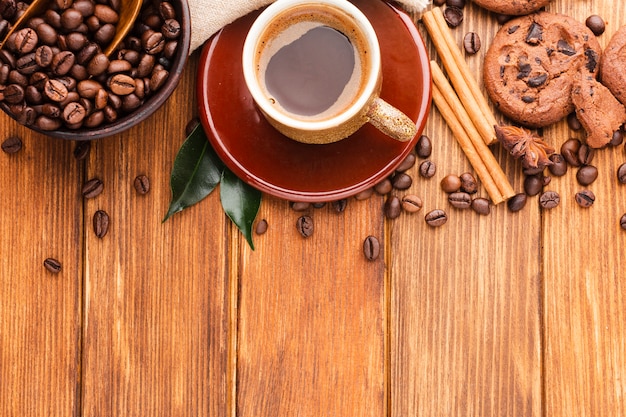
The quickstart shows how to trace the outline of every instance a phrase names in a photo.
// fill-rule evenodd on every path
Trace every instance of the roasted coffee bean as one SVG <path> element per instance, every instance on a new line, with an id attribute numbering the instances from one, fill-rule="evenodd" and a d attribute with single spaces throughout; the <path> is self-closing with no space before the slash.
<path id="1" fill-rule="evenodd" d="M 176 17 L 176 12 L 174 7 L 171 3 L 164 1 L 159 4 L 159 14 L 163 20 L 171 19 L 175 19 Z"/>
<path id="2" fill-rule="evenodd" d="M 567 117 L 567 121 L 569 128 L 575 131 L 581 130 L 582 126 L 577 117 L 575 112 L 571 112 Z"/>
<path id="3" fill-rule="evenodd" d="M 624 134 L 621 130 L 617 130 L 613 133 L 611 140 L 609 144 L 612 146 L 618 146 L 622 144 L 624 140 Z"/>
<path id="4" fill-rule="evenodd" d="M 542 179 L 543 186 L 545 187 L 551 183 L 552 177 L 550 176 L 543 176 Z"/>
<path id="5" fill-rule="evenodd" d="M 393 188 L 392 181 L 388 178 L 386 178 L 374 186 L 374 190 L 380 195 L 385 195 L 389 193 Z"/>
<path id="6" fill-rule="evenodd" d="M 463 21 L 463 12 L 461 8 L 455 7 L 447 6 L 443 12 L 444 18 L 446 22 L 449 27 L 454 28 L 460 25 Z"/>
<path id="7" fill-rule="evenodd" d="M 28 126 L 32 125 L 35 121 L 38 114 L 37 113 L 32 107 L 26 106 L 21 111 L 18 116 L 17 121 L 22 124 Z"/>
<path id="8" fill-rule="evenodd" d="M 595 155 L 595 150 L 590 147 L 586 144 L 581 144 L 581 145 L 578 151 L 578 157 L 580 164 L 584 165 L 588 165 L 592 162 Z"/>
<path id="9" fill-rule="evenodd" d="M 585 22 L 586 26 L 595 34 L 593 35 L 599 36 L 603 34 L 606 29 L 604 19 L 598 15 L 593 14 L 588 17 Z"/>
<path id="10" fill-rule="evenodd" d="M 153 55 L 159 54 L 163 51 L 165 44 L 165 39 L 162 33 L 150 30 L 143 33 L 141 38 L 143 50 L 148 54 Z"/>
<path id="11" fill-rule="evenodd" d="M 473 32 L 468 32 L 464 37 L 463 44 L 464 48 L 467 53 L 471 55 L 476 54 L 480 50 L 481 46 L 481 41 L 479 35 Z"/>
<path id="12" fill-rule="evenodd" d="M 461 180 L 459 176 L 453 174 L 449 174 L 442 179 L 440 183 L 442 190 L 447 193 L 453 193 L 459 191 L 461 184 Z"/>
<path id="13" fill-rule="evenodd" d="M 401 172 L 396 174 L 391 178 L 393 188 L 394 188 L 398 190 L 406 190 L 411 187 L 413 181 L 411 176 L 403 172 Z"/>
<path id="14" fill-rule="evenodd" d="M 91 59 L 87 65 L 87 69 L 89 74 L 93 76 L 97 76 L 103 74 L 107 69 L 109 64 L 109 60 L 104 53 L 98 53 Z"/>
<path id="15" fill-rule="evenodd" d="M 20 57 L 16 62 L 16 68 L 19 73 L 25 75 L 30 75 L 39 70 L 40 68 L 36 61 L 34 52 L 32 52 L 27 54 Z M 23 82 L 27 83 L 28 82 L 25 78 Z"/>
<path id="16" fill-rule="evenodd" d="M 478 184 L 474 176 L 470 172 L 466 172 L 462 174 L 459 177 L 461 181 L 461 191 L 465 192 L 469 194 L 475 194 L 478 190 Z"/>
<path id="17" fill-rule="evenodd" d="M 421 198 L 415 195 L 410 194 L 403 197 L 401 201 L 401 205 L 403 210 L 408 213 L 415 213 L 421 210 L 423 206 L 423 202 Z"/>
<path id="18" fill-rule="evenodd" d="M 463 192 L 453 192 L 448 196 L 448 200 L 450 204 L 454 207 L 458 209 L 465 209 L 470 208 L 472 200 L 470 194 Z"/>
<path id="19" fill-rule="evenodd" d="M 618 181 L 622 184 L 626 184 L 626 163 L 624 163 L 620 165 L 617 171 L 617 175 Z"/>
<path id="20" fill-rule="evenodd" d="M 79 160 L 83 160 L 87 158 L 90 152 L 91 145 L 91 141 L 77 141 L 74 148 L 73 153 L 75 159 Z"/>
<path id="21" fill-rule="evenodd" d="M 257 235 L 262 235 L 266 233 L 268 229 L 268 223 L 266 219 L 262 219 L 256 223 L 255 232 Z"/>
<path id="22" fill-rule="evenodd" d="M 141 77 L 141 78 L 149 76 L 151 74 L 156 62 L 154 55 L 148 54 L 143 54 L 140 59 L 139 63 L 137 65 L 137 77 Z"/>
<path id="23" fill-rule="evenodd" d="M 30 85 L 26 87 L 25 94 L 25 100 L 28 104 L 35 105 L 40 104 L 43 102 L 43 98 L 42 93 L 38 90 L 32 85 Z"/>
<path id="24" fill-rule="evenodd" d="M 91 128 L 96 127 L 100 125 L 104 122 L 104 115 L 103 111 L 96 111 L 89 115 L 84 122 L 85 127 L 87 127 Z"/>
<path id="25" fill-rule="evenodd" d="M 135 177 L 135 182 L 134 180 L 133 184 L 135 187 L 135 191 L 137 191 L 137 194 L 144 195 L 148 194 L 150 191 L 150 180 L 146 175 L 142 174 Z"/>
<path id="26" fill-rule="evenodd" d="M 447 215 L 445 211 L 440 209 L 436 209 L 431 211 L 425 215 L 425 220 L 428 225 L 432 227 L 438 227 L 444 225 L 447 221 Z"/>
<path id="27" fill-rule="evenodd" d="M 95 7 L 94 14 L 101 22 L 111 24 L 116 24 L 119 20 L 119 15 L 114 9 L 107 5 L 103 4 L 96 4 Z"/>
<path id="28" fill-rule="evenodd" d="M 130 94 L 122 97 L 122 110 L 128 113 L 140 107 L 142 103 L 142 102 L 138 97 L 138 96 L 133 93 Z"/>
<path id="29" fill-rule="evenodd" d="M 61 111 L 60 107 L 50 103 L 44 103 L 42 107 L 42 114 L 51 118 L 59 118 L 61 115 Z"/>
<path id="30" fill-rule="evenodd" d="M 18 85 L 25 88 L 28 84 L 29 74 L 24 74 L 18 70 L 14 69 L 9 72 L 8 83 L 10 83 Z"/>
<path id="31" fill-rule="evenodd" d="M 169 72 L 163 69 L 163 70 L 154 71 L 150 79 L 149 87 L 152 92 L 156 92 L 162 87 L 169 76 Z"/>
<path id="32" fill-rule="evenodd" d="M 60 128 L 62 123 L 60 119 L 56 118 L 52 118 L 44 115 L 40 115 L 35 122 L 35 126 L 39 129 L 45 131 L 51 131 L 56 130 Z"/>
<path id="33" fill-rule="evenodd" d="M 540 195 L 539 200 L 540 207 L 544 209 L 550 209 L 554 208 L 558 206 L 560 202 L 560 197 L 558 193 L 554 191 L 546 191 Z"/>
<path id="34" fill-rule="evenodd" d="M 446 3 L 447 6 L 452 7 L 457 7 L 461 9 L 462 9 L 465 7 L 466 1 L 464 0 L 447 0 Z"/>
<path id="35" fill-rule="evenodd" d="M 166 40 L 171 40 L 176 39 L 180 36 L 181 28 L 180 24 L 177 20 L 173 19 L 166 20 L 161 28 L 161 32 Z"/>
<path id="36" fill-rule="evenodd" d="M 46 45 L 41 45 L 43 46 L 38 47 L 35 53 L 35 60 L 37 64 L 41 67 L 47 67 L 51 64 L 54 57 L 53 51 L 50 47 Z"/>
<path id="37" fill-rule="evenodd" d="M 548 169 L 552 175 L 559 177 L 565 175 L 568 169 L 568 165 L 566 159 L 560 154 L 557 153 L 550 155 L 549 159 L 553 164 L 548 166 Z"/>
<path id="38" fill-rule="evenodd" d="M 93 15 L 95 11 L 95 3 L 90 0 L 74 0 L 72 7 L 80 12 L 83 17 L 87 17 Z"/>
<path id="39" fill-rule="evenodd" d="M 316 202 L 311 204 L 313 208 L 318 209 L 322 208 L 326 206 L 326 203 L 324 202 Z"/>
<path id="40" fill-rule="evenodd" d="M 105 45 L 109 43 L 114 37 L 116 33 L 116 27 L 112 24 L 108 23 L 103 25 L 95 32 L 94 36 L 94 40 L 101 45 Z"/>
<path id="41" fill-rule="evenodd" d="M 299 217 L 296 223 L 296 227 L 301 236 L 305 238 L 311 237 L 314 231 L 314 226 L 313 219 L 309 216 L 305 215 L 300 217 Z"/>
<path id="42" fill-rule="evenodd" d="M 481 215 L 489 215 L 490 213 L 490 202 L 489 200 L 485 198 L 480 197 L 472 200 L 471 205 L 472 210 L 478 214 Z"/>
<path id="43" fill-rule="evenodd" d="M 578 155 L 581 146 L 581 142 L 577 139 L 573 138 L 569 139 L 562 144 L 560 152 L 563 157 L 569 165 L 577 167 L 581 165 Z"/>
<path id="44" fill-rule="evenodd" d="M 591 165 L 586 165 L 579 168 L 576 175 L 577 180 L 580 185 L 585 186 L 589 185 L 596 180 L 598 175 L 598 171 L 596 167 Z"/>
<path id="45" fill-rule="evenodd" d="M 116 74 L 110 79 L 109 86 L 110 90 L 115 94 L 121 96 L 125 96 L 130 94 L 135 91 L 135 80 L 131 77 L 127 75 L 123 74 Z"/>
<path id="46" fill-rule="evenodd" d="M 2 151 L 8 154 L 14 154 L 18 152 L 22 149 L 22 141 L 19 137 L 15 136 L 11 136 L 6 139 L 2 142 L 1 147 Z"/>
<path id="47" fill-rule="evenodd" d="M 402 204 L 398 196 L 392 195 L 386 199 L 384 206 L 384 212 L 385 216 L 389 219 L 395 219 L 399 217 L 402 211 Z"/>
<path id="48" fill-rule="evenodd" d="M 75 55 L 70 51 L 63 51 L 54 56 L 50 65 L 50 68 L 53 73 L 58 76 L 62 76 L 68 73 L 71 69 L 75 62 Z"/>
<path id="49" fill-rule="evenodd" d="M 92 198 L 96 197 L 101 194 L 104 188 L 104 184 L 101 180 L 97 178 L 93 178 L 88 181 L 83 185 L 81 194 L 85 198 Z"/>
<path id="50" fill-rule="evenodd" d="M 432 143 L 429 137 L 425 135 L 421 135 L 416 144 L 415 149 L 417 156 L 421 158 L 429 158 L 432 152 Z"/>
<path id="51" fill-rule="evenodd" d="M 416 157 L 414 153 L 410 152 L 405 158 L 396 169 L 395 171 L 398 172 L 404 172 L 408 170 L 414 166 L 416 161 Z"/>
<path id="52" fill-rule="evenodd" d="M 527 198 L 526 194 L 524 193 L 519 193 L 507 200 L 507 206 L 510 212 L 516 212 L 522 210 L 526 204 Z"/>
<path id="53" fill-rule="evenodd" d="M 109 215 L 103 210 L 98 210 L 94 213 L 93 220 L 93 229 L 95 236 L 101 239 L 105 237 L 109 229 L 109 225 L 110 221 Z"/>
<path id="54" fill-rule="evenodd" d="M 178 46 L 178 42 L 174 40 L 166 42 L 163 52 L 163 56 L 168 59 L 171 60 L 173 59 L 176 53 Z"/>
<path id="55" fill-rule="evenodd" d="M 76 102 L 73 102 L 64 107 L 63 114 L 63 118 L 66 123 L 74 125 L 82 122 L 86 115 L 86 111 L 84 107 L 80 104 Z"/>
<path id="56" fill-rule="evenodd" d="M 103 86 L 95 80 L 87 79 L 89 80 L 83 80 L 77 83 L 77 91 L 81 97 L 88 98 L 93 98 L 97 95 L 98 91 L 103 89 Z"/>
<path id="57" fill-rule="evenodd" d="M 122 73 L 129 72 L 132 68 L 132 64 L 128 61 L 124 59 L 117 59 L 115 60 L 111 60 L 108 67 L 107 71 L 109 74 Z"/>
<path id="58" fill-rule="evenodd" d="M 116 110 L 110 106 L 106 105 L 102 111 L 104 115 L 104 120 L 105 120 L 110 123 L 114 122 L 118 119 L 118 114 Z"/>
<path id="59" fill-rule="evenodd" d="M 17 84 L 9 84 L 4 90 L 4 101 L 10 104 L 15 104 L 19 103 L 23 101 L 25 95 L 25 91 L 23 87 Z"/>
<path id="60" fill-rule="evenodd" d="M 15 36 L 13 40 L 15 49 L 18 53 L 23 54 L 29 53 L 33 51 L 37 46 L 38 42 L 38 37 L 37 33 L 34 29 L 30 28 L 25 28 L 15 32 Z"/>
<path id="61" fill-rule="evenodd" d="M 422 177 L 427 178 L 431 178 L 435 175 L 436 171 L 436 164 L 430 160 L 426 160 L 421 163 L 419 167 L 419 172 Z"/>
<path id="62" fill-rule="evenodd" d="M 48 258 L 43 261 L 43 265 L 47 271 L 54 274 L 59 273 L 62 269 L 62 264 L 57 260 L 53 258 Z"/>
<path id="63" fill-rule="evenodd" d="M 526 176 L 524 180 L 524 190 L 527 196 L 534 196 L 539 194 L 542 190 L 544 185 L 543 182 L 543 177 L 538 175 L 534 175 L 530 176 Z"/>
<path id="64" fill-rule="evenodd" d="M 79 51 L 87 45 L 89 41 L 87 37 L 83 33 L 73 32 L 66 36 L 66 42 L 68 49 L 75 52 Z"/>
<path id="65" fill-rule="evenodd" d="M 9 52 L 6 48 L 1 50 L 0 51 L 0 61 L 5 64 L 10 66 L 8 67 L 12 68 L 15 68 L 16 59 L 10 51 Z"/>
<path id="66" fill-rule="evenodd" d="M 78 64 L 84 65 L 88 65 L 89 62 L 96 57 L 100 50 L 100 48 L 97 44 L 93 43 L 89 43 L 83 48 L 77 52 L 76 56 L 76 60 Z"/>
<path id="67" fill-rule="evenodd" d="M 305 211 L 309 210 L 310 207 L 310 203 L 306 202 L 291 202 L 290 204 L 290 208 L 294 211 L 298 212 Z"/>
<path id="68" fill-rule="evenodd" d="M 580 207 L 586 208 L 590 207 L 594 204 L 595 200 L 595 195 L 592 191 L 588 190 L 584 190 L 577 192 L 575 196 L 575 200 Z"/>
<path id="69" fill-rule="evenodd" d="M 83 22 L 83 17 L 80 11 L 72 8 L 66 10 L 61 13 L 61 17 L 60 21 L 63 28 L 69 31 L 73 30 L 79 27 Z"/>
<path id="70" fill-rule="evenodd" d="M 44 89 L 44 93 L 51 101 L 60 102 L 66 99 L 68 95 L 68 91 L 65 85 L 60 81 L 56 79 L 49 79 L 45 84 Z"/>
<path id="71" fill-rule="evenodd" d="M 363 201 L 368 199 L 372 196 L 374 192 L 374 189 L 375 188 L 371 187 L 361 191 L 354 196 L 357 201 Z"/>
<path id="72" fill-rule="evenodd" d="M 73 2 L 72 0 L 55 0 L 55 2 L 58 8 L 62 10 L 64 10 L 72 6 Z"/>
<path id="73" fill-rule="evenodd" d="M 106 107 L 108 103 L 109 94 L 104 89 L 100 89 L 96 92 L 96 96 L 94 98 L 94 105 L 96 109 L 102 109 Z"/>
<path id="74" fill-rule="evenodd" d="M 446 0 L 433 0 L 433 4 L 436 6 L 440 7 L 445 5 L 446 4 Z"/>
<path id="75" fill-rule="evenodd" d="M 620 219 L 620 227 L 624 230 L 626 230 L 626 214 L 624 214 Z"/>
<path id="76" fill-rule="evenodd" d="M 344 212 L 346 208 L 348 203 L 347 199 L 341 199 L 332 202 L 332 206 L 335 212 L 338 213 L 342 213 Z"/>
<path id="77" fill-rule="evenodd" d="M 363 253 L 365 257 L 368 261 L 372 261 L 376 260 L 379 256 L 380 252 L 380 244 L 378 239 L 374 236 L 369 235 L 364 241 L 363 244 Z"/>

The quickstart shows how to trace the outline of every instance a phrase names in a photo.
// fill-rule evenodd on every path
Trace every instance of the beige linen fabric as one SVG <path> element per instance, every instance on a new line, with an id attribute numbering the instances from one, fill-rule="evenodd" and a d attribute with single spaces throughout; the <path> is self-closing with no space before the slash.
<path id="1" fill-rule="evenodd" d="M 273 2 L 273 0 L 189 0 L 192 30 L 190 51 L 193 51 L 199 47 L 212 35 L 224 26 L 232 22 L 238 18 Z M 421 12 L 430 2 L 430 0 L 396 0 L 399 5 L 409 12 Z"/>

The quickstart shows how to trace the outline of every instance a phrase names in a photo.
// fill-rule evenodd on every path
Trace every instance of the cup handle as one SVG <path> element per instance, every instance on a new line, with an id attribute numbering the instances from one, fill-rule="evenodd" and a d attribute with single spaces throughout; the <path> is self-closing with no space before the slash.
<path id="1" fill-rule="evenodd" d="M 379 97 L 377 97 L 372 102 L 367 112 L 367 116 L 371 124 L 379 130 L 394 139 L 403 142 L 411 140 L 417 134 L 417 128 L 414 122 L 406 115 Z"/>

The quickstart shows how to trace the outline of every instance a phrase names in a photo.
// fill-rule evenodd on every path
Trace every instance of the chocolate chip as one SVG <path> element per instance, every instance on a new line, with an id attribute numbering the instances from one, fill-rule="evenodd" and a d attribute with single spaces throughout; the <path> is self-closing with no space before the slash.
<path id="1" fill-rule="evenodd" d="M 536 45 L 543 40 L 543 30 L 542 26 L 535 22 L 533 22 L 529 27 L 525 41 L 531 45 Z"/>
<path id="2" fill-rule="evenodd" d="M 595 72 L 597 66 L 599 61 L 599 57 L 597 53 L 592 48 L 591 50 L 590 48 L 585 50 L 585 56 L 587 59 L 586 67 L 588 71 L 592 73 Z"/>
<path id="3" fill-rule="evenodd" d="M 574 47 L 569 44 L 564 40 L 562 39 L 557 42 L 557 51 L 564 54 L 564 55 L 571 56 L 575 55 L 576 51 L 575 51 Z"/>
<path id="4" fill-rule="evenodd" d="M 545 73 L 540 75 L 536 76 L 530 78 L 527 83 L 529 87 L 534 88 L 535 88 L 539 87 L 545 83 L 548 77 L 549 76 Z"/>

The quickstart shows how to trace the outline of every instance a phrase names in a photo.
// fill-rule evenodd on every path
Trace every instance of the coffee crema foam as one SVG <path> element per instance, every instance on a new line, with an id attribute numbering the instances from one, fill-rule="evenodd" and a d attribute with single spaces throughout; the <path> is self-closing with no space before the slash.
<path id="1" fill-rule="evenodd" d="M 308 5 L 294 8 L 278 16 L 262 35 L 257 48 L 257 77 L 263 93 L 276 108 L 289 117 L 305 121 L 319 121 L 328 119 L 340 114 L 352 105 L 359 96 L 369 72 L 365 35 L 351 23 L 349 17 L 329 6 L 317 5 Z"/>

